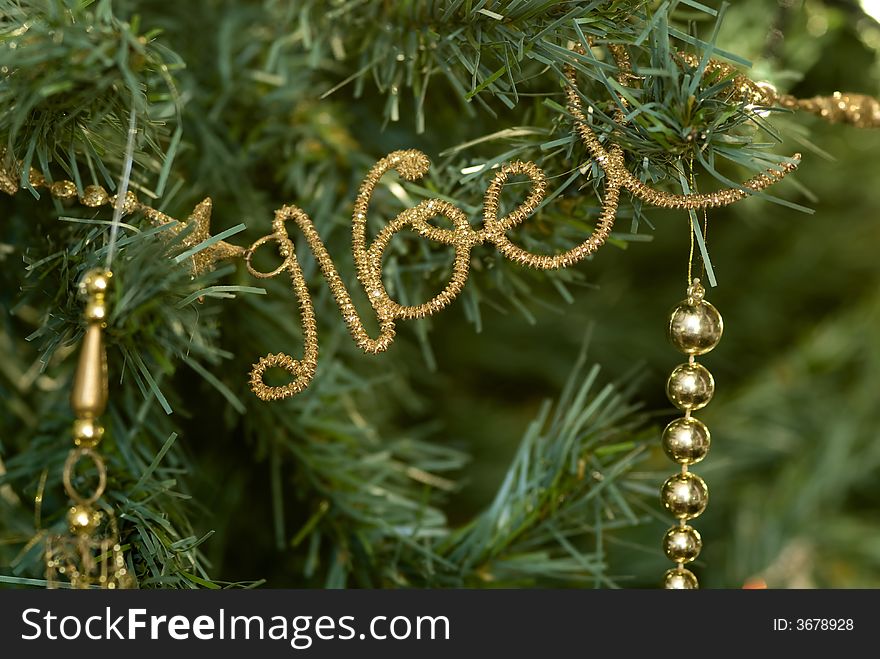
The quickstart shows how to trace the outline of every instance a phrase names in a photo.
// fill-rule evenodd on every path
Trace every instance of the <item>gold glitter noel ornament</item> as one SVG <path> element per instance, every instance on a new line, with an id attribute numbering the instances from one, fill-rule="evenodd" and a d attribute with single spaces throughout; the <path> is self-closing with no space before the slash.
<path id="1" fill-rule="evenodd" d="M 417 150 L 395 151 L 375 164 L 359 189 L 352 220 L 352 249 L 358 278 L 377 317 L 379 333 L 375 338 L 368 334 L 326 248 L 306 212 L 288 204 L 277 211 L 271 233 L 257 240 L 247 249 L 222 241 L 210 240 L 211 198 L 201 201 L 184 225 L 139 201 L 131 190 L 123 200 L 123 213 L 142 212 L 155 226 L 177 223 L 166 233 L 175 237 L 188 226 L 194 227 L 180 242 L 190 250 L 193 275 L 204 273 L 220 259 L 243 258 L 252 276 L 265 279 L 287 272 L 299 304 L 303 324 L 304 348 L 301 360 L 284 353 L 269 353 L 252 366 L 250 388 L 261 400 L 276 401 L 294 396 L 308 386 L 316 371 L 318 354 L 317 326 L 311 296 L 284 223 L 294 221 L 311 249 L 353 339 L 368 355 L 385 351 L 394 340 L 396 321 L 428 317 L 449 306 L 462 290 L 469 274 L 471 248 L 490 243 L 506 258 L 522 266 L 538 269 L 568 268 L 592 255 L 607 241 L 614 224 L 621 195 L 627 192 L 644 203 L 662 208 L 695 210 L 730 205 L 778 182 L 797 167 L 801 155 L 795 154 L 738 185 L 706 193 L 676 194 L 652 188 L 628 169 L 623 146 L 594 131 L 579 90 L 576 67 L 570 63 L 565 66 L 567 109 L 574 122 L 575 133 L 604 175 L 601 209 L 595 219 L 593 231 L 578 245 L 556 254 L 530 253 L 507 235 L 541 207 L 547 194 L 547 175 L 532 162 L 505 163 L 494 176 L 484 195 L 483 226 L 475 230 L 462 210 L 442 199 L 427 199 L 401 213 L 383 227 L 371 241 L 367 238 L 366 221 L 370 199 L 382 175 L 393 169 L 405 180 L 416 181 L 427 173 L 429 158 Z M 441 293 L 423 304 L 404 305 L 390 298 L 382 280 L 382 256 L 395 233 L 409 228 L 425 238 L 455 248 L 455 260 L 451 279 Z M 28 178 L 33 188 L 46 188 L 58 199 L 71 201 L 78 197 L 78 186 L 70 180 L 50 182 L 40 173 L 32 169 Z M 504 214 L 500 202 L 503 187 L 512 176 L 523 176 L 530 180 L 530 188 L 521 204 Z M 618 68 L 617 80 L 623 87 L 640 84 L 625 48 L 617 44 L 604 44 Z M 275 242 L 283 260 L 281 266 L 270 272 L 257 271 L 251 262 L 255 249 Z M 115 198 L 99 185 L 88 185 L 78 198 L 87 208 L 115 203 Z M 0 167 L 0 192 L 15 194 L 20 188 L 19 175 Z M 285 385 L 272 386 L 263 381 L 266 370 L 280 367 L 292 377 Z M 622 125 L 632 121 L 625 113 L 626 99 L 618 95 L 613 120 Z M 89 319 L 103 321 L 107 309 L 97 304 L 86 314 Z M 443 229 L 430 221 L 443 215 L 453 226 Z M 573 45 L 574 54 L 584 55 L 585 45 Z M 592 39 L 585 46 L 592 49 Z"/>

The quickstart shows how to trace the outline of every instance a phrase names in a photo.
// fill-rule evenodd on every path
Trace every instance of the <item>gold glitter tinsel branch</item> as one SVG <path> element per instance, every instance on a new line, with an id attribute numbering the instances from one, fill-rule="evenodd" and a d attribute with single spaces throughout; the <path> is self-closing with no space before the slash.
<path id="1" fill-rule="evenodd" d="M 695 210 L 729 205 L 765 188 L 780 180 L 795 169 L 801 158 L 801 154 L 794 154 L 790 160 L 753 177 L 736 188 L 727 188 L 712 193 L 696 194 L 674 194 L 654 189 L 637 179 L 626 167 L 622 148 L 614 143 L 607 151 L 588 123 L 577 85 L 576 73 L 573 66 L 568 65 L 564 71 L 569 84 L 566 89 L 569 113 L 574 117 L 576 130 L 589 152 L 606 174 L 606 188 L 627 189 L 636 197 L 653 206 L 665 208 Z M 610 49 L 620 72 L 617 80 L 621 82 L 633 78 L 631 64 L 625 49 L 613 45 Z M 614 120 L 620 124 L 627 123 L 623 110 L 619 108 L 614 111 Z M 584 53 L 582 46 L 575 46 L 573 50 L 579 53 Z M 626 101 L 621 98 L 621 106 Z"/>
<path id="2" fill-rule="evenodd" d="M 754 106 L 770 108 L 776 107 L 805 112 L 818 116 L 832 124 L 843 124 L 861 128 L 880 128 L 880 101 L 868 95 L 836 91 L 830 96 L 820 96 L 803 99 L 787 94 L 779 93 L 771 83 L 753 81 L 729 64 L 712 59 L 708 61 L 705 70 L 707 75 L 731 79 L 732 97 Z M 686 53 L 678 53 L 681 60 L 689 66 L 696 68 L 699 64 L 699 58 L 694 55 Z"/>

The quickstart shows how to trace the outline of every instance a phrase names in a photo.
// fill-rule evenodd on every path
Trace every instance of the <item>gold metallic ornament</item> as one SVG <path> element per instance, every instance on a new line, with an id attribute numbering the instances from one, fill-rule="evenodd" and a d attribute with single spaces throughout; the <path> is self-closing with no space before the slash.
<path id="1" fill-rule="evenodd" d="M 212 205 L 211 199 L 207 198 L 198 204 L 185 223 L 180 223 L 175 219 L 140 202 L 134 192 L 127 191 L 123 205 L 123 214 L 128 215 L 140 210 L 155 226 L 174 224 L 168 234 L 174 236 L 191 226 L 196 227 L 188 233 L 182 242 L 184 247 L 191 249 L 210 238 L 210 224 Z M 95 184 L 86 186 L 82 195 L 78 195 L 76 183 L 69 180 L 62 180 L 50 183 L 38 171 L 31 169 L 29 176 L 30 186 L 36 189 L 47 188 L 52 196 L 63 201 L 69 201 L 77 198 L 82 205 L 92 208 L 108 205 L 115 205 L 117 196 L 108 194 L 104 187 Z M 191 267 L 194 275 L 198 275 L 210 269 L 220 260 L 244 256 L 244 249 L 224 241 L 219 241 L 195 253 L 191 258 Z M 0 191 L 13 195 L 20 189 L 18 181 L 12 172 L 0 166 Z M 95 307 L 91 312 L 91 317 L 100 318 L 101 308 Z M 0 158 L 4 154 L 0 150 Z"/>
<path id="2" fill-rule="evenodd" d="M 365 235 L 369 202 L 381 177 L 393 168 L 403 180 L 414 181 L 424 176 L 430 164 L 426 155 L 416 150 L 395 151 L 376 163 L 362 184 L 354 206 L 352 222 L 352 248 L 358 278 L 377 317 L 380 333 L 374 338 L 368 335 L 328 252 L 307 213 L 295 206 L 286 206 L 276 212 L 272 232 L 254 242 L 243 254 L 251 275 L 264 279 L 287 272 L 299 304 L 304 334 L 303 358 L 298 360 L 284 353 L 270 353 L 253 365 L 249 381 L 253 391 L 261 400 L 274 401 L 295 395 L 307 387 L 316 371 L 318 354 L 317 326 L 310 294 L 285 225 L 293 219 L 313 254 L 356 344 L 370 355 L 385 351 L 395 339 L 396 321 L 427 317 L 447 307 L 463 289 L 469 273 L 470 249 L 481 244 L 492 243 L 501 254 L 518 264 L 537 269 L 556 269 L 570 266 L 590 256 L 606 242 L 614 223 L 622 190 L 645 202 L 662 208 L 701 209 L 731 204 L 775 183 L 797 167 L 799 154 L 738 186 L 709 193 L 679 195 L 653 189 L 633 175 L 627 168 L 623 148 L 611 139 L 601 140 L 591 127 L 584 110 L 574 66 L 566 66 L 568 111 L 574 119 L 576 133 L 605 175 L 602 208 L 593 231 L 580 245 L 555 255 L 533 254 L 514 244 L 506 234 L 533 214 L 547 195 L 547 181 L 543 171 L 529 161 L 504 164 L 495 175 L 484 196 L 483 228 L 474 230 L 463 212 L 443 199 L 428 199 L 396 216 L 370 243 Z M 426 238 L 456 248 L 451 280 L 440 294 L 422 305 L 401 305 L 389 297 L 382 278 L 382 257 L 393 235 L 409 227 Z M 694 410 L 707 403 L 710 397 L 711 376 L 690 380 L 682 370 L 682 380 L 671 382 L 677 400 Z M 532 183 L 523 203 L 500 218 L 500 194 L 509 177 L 524 174 Z M 256 271 L 251 262 L 257 248 L 274 242 L 283 261 L 271 272 Z M 608 45 L 619 70 L 618 81 L 629 82 L 636 80 L 624 47 Z M 290 373 L 291 381 L 277 387 L 265 384 L 264 372 L 278 366 Z M 615 122 L 624 123 L 628 121 L 622 108 L 626 99 L 621 99 L 621 106 L 614 111 Z M 448 218 L 453 228 L 442 228 L 430 223 L 436 216 Z M 698 366 L 692 368 L 698 377 L 703 375 Z M 573 49 L 583 54 L 581 45 Z"/>
<path id="3" fill-rule="evenodd" d="M 712 350 L 720 341 L 723 331 L 723 323 L 721 315 L 713 305 L 701 299 L 688 299 L 680 303 L 671 313 L 668 328 L 668 338 L 675 347 L 682 352 L 689 355 L 702 355 Z"/>
<path id="4" fill-rule="evenodd" d="M 692 473 L 686 472 L 672 476 L 666 480 L 661 489 L 661 499 L 667 510 L 679 519 L 691 519 L 699 516 L 705 509 L 708 503 L 708 489 L 703 479 Z"/>
<path id="5" fill-rule="evenodd" d="M 576 69 L 572 66 L 566 66 L 565 73 L 569 83 L 566 89 L 568 112 L 574 117 L 576 130 L 593 158 L 606 174 L 606 194 L 609 189 L 630 191 L 632 195 L 651 205 L 665 208 L 688 209 L 694 210 L 728 205 L 736 202 L 779 181 L 796 168 L 802 155 L 794 153 L 789 162 L 783 162 L 748 180 L 738 187 L 722 189 L 715 192 L 699 194 L 674 194 L 654 189 L 641 181 L 626 168 L 621 147 L 609 139 L 610 147 L 607 151 L 590 126 L 584 111 L 580 93 L 577 87 Z M 623 84 L 629 83 L 637 84 L 638 78 L 633 75 L 629 57 L 622 45 L 608 45 L 619 71 L 617 81 Z M 613 115 L 615 122 L 622 124 L 629 123 L 623 109 L 627 106 L 627 100 L 621 96 Z M 582 55 L 585 51 L 580 44 L 572 49 Z M 616 197 L 613 208 L 616 214 Z"/>
<path id="6" fill-rule="evenodd" d="M 674 526 L 668 530 L 663 539 L 663 546 L 665 554 L 670 560 L 680 563 L 686 563 L 695 560 L 702 548 L 702 540 L 700 534 L 692 527 L 688 525 L 682 526 Z"/>
<path id="7" fill-rule="evenodd" d="M 503 256 L 519 264 L 536 269 L 566 268 L 592 255 L 606 242 L 614 223 L 622 191 L 648 204 L 664 208 L 701 209 L 731 204 L 774 184 L 796 168 L 799 154 L 734 187 L 703 194 L 675 194 L 651 188 L 628 170 L 623 147 L 608 136 L 599 137 L 593 130 L 585 112 L 574 65 L 565 66 L 567 109 L 574 120 L 575 130 L 593 160 L 604 173 L 604 192 L 593 232 L 578 245 L 558 254 L 534 254 L 518 246 L 506 235 L 537 210 L 547 194 L 547 176 L 532 162 L 505 163 L 490 182 L 484 197 L 483 228 L 474 230 L 464 212 L 443 199 L 428 199 L 401 213 L 368 242 L 365 227 L 370 198 L 383 174 L 394 168 L 405 181 L 419 180 L 428 170 L 428 158 L 416 150 L 396 151 L 379 161 L 369 172 L 356 199 L 352 222 L 352 245 L 359 280 L 378 319 L 379 333 L 374 339 L 368 335 L 326 249 L 308 215 L 296 206 L 286 206 L 276 212 L 272 233 L 254 242 L 248 250 L 220 241 L 193 255 L 193 272 L 198 275 L 223 258 L 244 257 L 251 274 L 265 279 L 287 271 L 299 303 L 305 339 L 304 354 L 300 361 L 283 353 L 270 353 L 251 367 L 250 384 L 255 394 L 263 400 L 278 400 L 298 394 L 309 384 L 317 367 L 318 345 L 313 304 L 284 222 L 294 220 L 316 259 L 356 344 L 369 354 L 385 351 L 394 340 L 396 320 L 423 318 L 446 308 L 461 292 L 469 275 L 470 250 L 477 245 L 491 243 Z M 394 234 L 409 227 L 428 239 L 456 248 L 451 280 L 441 293 L 423 304 L 402 305 L 390 298 L 382 280 L 382 256 Z M 186 223 L 196 227 L 182 242 L 192 248 L 210 238 L 211 198 L 199 203 Z M 521 174 L 530 180 L 530 188 L 522 204 L 500 217 L 500 195 L 508 179 Z M 256 249 L 274 241 L 284 262 L 271 273 L 254 270 L 251 259 Z M 638 85 L 626 50 L 618 44 L 606 45 L 618 69 L 617 81 L 624 85 Z M 48 184 L 38 171 L 29 172 L 31 187 L 46 187 L 60 199 L 76 196 L 77 186 L 67 180 Z M 165 225 L 174 219 L 140 203 L 131 191 L 125 198 L 124 213 L 140 210 L 154 224 Z M 91 207 L 115 201 L 102 187 L 92 185 L 85 189 L 79 201 Z M 287 370 L 292 379 L 282 386 L 265 385 L 264 371 L 274 366 Z M 14 175 L 0 171 L 0 189 L 13 194 L 18 188 Z M 618 123 L 627 124 L 624 97 L 612 114 Z M 430 223 L 436 216 L 450 219 L 453 229 L 444 229 Z M 107 310 L 96 304 L 88 316 L 99 321 Z M 577 44 L 572 50 L 584 55 L 584 48 Z M 185 229 L 181 224 L 172 230 L 173 235 Z"/>
<path id="8" fill-rule="evenodd" d="M 106 298 L 112 276 L 109 271 L 98 269 L 87 272 L 80 283 L 79 290 L 81 295 L 87 299 L 84 317 L 88 324 L 84 335 L 70 400 L 73 410 L 79 420 L 92 420 L 102 414 L 106 406 L 108 394 L 107 389 L 107 373 L 106 352 L 103 342 L 103 331 L 107 315 Z"/>
<path id="9" fill-rule="evenodd" d="M 677 348 L 690 356 L 688 363 L 680 365 L 674 369 L 667 382 L 667 395 L 676 406 L 685 411 L 685 416 L 669 423 L 663 431 L 662 446 L 668 456 L 681 465 L 681 472 L 667 479 L 661 489 L 661 499 L 665 508 L 681 521 L 678 526 L 670 528 L 664 536 L 662 544 L 667 557 L 677 563 L 677 567 L 666 572 L 664 583 L 668 589 L 695 589 L 699 586 L 695 575 L 682 567 L 684 563 L 693 561 L 701 552 L 702 540 L 697 530 L 683 522 L 701 515 L 708 503 L 708 490 L 704 481 L 698 476 L 688 471 L 688 466 L 702 460 L 708 452 L 711 440 L 708 428 L 701 422 L 691 416 L 691 412 L 706 406 L 714 394 L 714 380 L 708 370 L 695 361 L 695 356 L 710 351 L 720 340 L 723 329 L 721 318 L 713 306 L 704 300 L 705 290 L 698 279 L 692 279 L 686 297 L 672 313 L 667 328 L 667 334 Z"/>
<path id="10" fill-rule="evenodd" d="M 693 411 L 705 407 L 711 400 L 714 393 L 714 378 L 706 368 L 697 363 L 685 363 L 676 367 L 668 378 L 666 389 L 668 398 L 675 406 L 684 411 Z"/>
<path id="11" fill-rule="evenodd" d="M 98 527 L 102 520 L 102 514 L 89 506 L 84 504 L 76 504 L 69 509 L 67 517 L 71 533 L 79 535 L 84 534 L 88 535 L 94 532 Z"/>
<path id="12" fill-rule="evenodd" d="M 682 567 L 677 567 L 666 571 L 664 578 L 664 587 L 667 589 L 699 589 L 699 584 L 697 578 L 690 570 Z"/>
<path id="13" fill-rule="evenodd" d="M 97 419 L 105 410 L 108 397 L 108 379 L 106 357 L 102 334 L 107 312 L 107 298 L 112 276 L 111 271 L 98 269 L 86 273 L 79 285 L 80 294 L 87 299 L 83 316 L 87 323 L 71 394 L 71 405 L 76 416 L 73 426 L 74 448 L 69 452 L 62 471 L 62 483 L 73 504 L 66 513 L 70 535 L 52 535 L 46 538 L 45 562 L 47 587 L 55 588 L 62 575 L 73 588 L 90 588 L 96 586 L 109 589 L 130 587 L 136 585 L 125 564 L 114 515 L 111 510 L 101 511 L 95 506 L 103 495 L 107 484 L 107 469 L 103 459 L 96 449 L 104 434 L 104 429 Z M 82 493 L 77 487 L 84 478 L 94 474 L 98 480 L 90 493 Z M 82 461 L 91 462 L 91 469 L 81 475 L 77 475 L 77 467 Z"/>
<path id="14" fill-rule="evenodd" d="M 682 417 L 669 423 L 663 432 L 662 439 L 662 446 L 666 454 L 671 460 L 684 465 L 696 464 L 705 458 L 710 447 L 711 437 L 709 430 L 702 422 L 693 417 Z"/>
<path id="15" fill-rule="evenodd" d="M 104 429 L 102 425 L 92 418 L 84 418 L 74 420 L 73 431 L 75 447 L 94 448 L 99 444 L 104 434 Z"/>

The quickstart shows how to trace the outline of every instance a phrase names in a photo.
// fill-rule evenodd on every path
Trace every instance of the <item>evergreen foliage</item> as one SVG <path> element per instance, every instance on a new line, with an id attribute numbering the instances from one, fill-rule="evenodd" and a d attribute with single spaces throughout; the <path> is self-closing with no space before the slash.
<path id="1" fill-rule="evenodd" d="M 749 176 L 812 142 L 803 126 L 809 124 L 844 165 L 816 161 L 807 185 L 786 184 L 738 207 L 712 213 L 709 249 L 722 286 L 709 294 L 725 315 L 729 334 L 707 364 L 719 378 L 719 393 L 706 418 L 717 435 L 703 473 L 714 497 L 705 517 L 707 584 L 735 586 L 801 546 L 827 566 L 839 557 L 866 583 L 880 580 L 870 498 L 877 465 L 869 440 L 876 375 L 869 339 L 878 332 L 870 249 L 825 250 L 824 225 L 791 209 L 813 204 L 839 221 L 845 214 L 816 198 L 847 193 L 858 170 L 843 160 L 874 143 L 847 144 L 841 132 L 747 106 L 730 96 L 730 85 L 677 58 L 679 50 L 758 67 L 750 75 L 802 93 L 827 93 L 841 86 L 827 79 L 827 49 L 843 44 L 875 69 L 879 29 L 858 12 L 807 0 L 803 15 L 756 0 L 725 6 L 715 2 L 626 0 L 236 1 L 0 0 L 0 149 L 25 187 L 31 166 L 49 177 L 116 189 L 132 112 L 138 129 L 132 184 L 140 199 L 182 220 L 205 195 L 214 200 L 213 234 L 243 221 L 248 227 L 230 240 L 244 246 L 268 232 L 273 209 L 292 202 L 308 211 L 354 292 L 348 221 L 356 188 L 373 161 L 396 148 L 420 147 L 434 160 L 429 176 L 415 184 L 386 179 L 372 202 L 371 231 L 424 197 L 448 198 L 477 221 L 492 167 L 516 159 L 535 160 L 553 180 L 551 197 L 516 237 L 528 250 L 548 252 L 572 246 L 591 230 L 603 174 L 573 135 L 563 98 L 563 66 L 574 64 L 597 133 L 624 146 L 631 171 L 652 185 L 679 193 L 694 172 L 702 192 Z M 126 217 L 117 254 L 108 330 L 111 393 L 103 451 L 109 462 L 108 502 L 118 511 L 129 561 L 141 587 L 210 588 L 234 586 L 407 587 L 619 586 L 652 584 L 665 563 L 656 545 L 666 522 L 655 493 L 671 467 L 657 452 L 658 429 L 668 416 L 661 380 L 677 358 L 663 340 L 665 310 L 683 295 L 688 217 L 644 208 L 625 199 L 610 245 L 590 263 L 550 274 L 525 271 L 489 249 L 474 249 L 471 279 L 459 302 L 440 317 L 408 323 L 389 354 L 366 357 L 356 351 L 305 243 L 297 248 L 316 303 L 322 352 L 313 386 L 292 400 L 263 404 L 246 389 L 252 361 L 271 350 L 299 354 L 301 333 L 292 293 L 282 280 L 255 281 L 234 264 L 191 278 L 180 239 L 136 216 Z M 41 538 L 64 527 L 66 501 L 59 481 L 72 419 L 66 402 L 82 326 L 75 282 L 106 257 L 109 212 L 62 204 L 33 189 L 0 200 L 0 584 L 42 584 Z M 420 238 L 397 237 L 383 269 L 389 293 L 406 305 L 427 299 L 448 279 L 452 255 Z M 810 439 L 841 404 L 840 382 L 816 377 L 812 359 L 848 367 L 856 408 L 828 434 Z M 844 289 L 815 334 L 791 332 L 785 323 Z M 626 46 L 639 83 L 621 88 L 606 45 Z M 807 255 L 836 273 L 817 283 L 795 267 Z M 853 578 L 808 564 L 815 583 L 851 585 Z M 780 401 L 780 368 L 800 394 L 787 406 Z M 789 35 L 783 45 L 763 39 L 769 24 Z M 776 414 L 773 434 L 759 426 L 765 406 Z M 516 205 L 523 187 L 510 185 L 504 201 Z M 843 554 L 835 549 L 857 535 L 866 539 Z M 612 119 L 621 95 L 628 123 Z M 590 41 L 595 47 L 578 56 L 568 46 Z M 35 521 L 33 500 L 45 488 L 40 518 Z M 578 360 L 587 324 L 596 330 Z M 848 88 L 871 93 L 861 76 Z M 824 41 L 810 36 L 824 19 Z"/>

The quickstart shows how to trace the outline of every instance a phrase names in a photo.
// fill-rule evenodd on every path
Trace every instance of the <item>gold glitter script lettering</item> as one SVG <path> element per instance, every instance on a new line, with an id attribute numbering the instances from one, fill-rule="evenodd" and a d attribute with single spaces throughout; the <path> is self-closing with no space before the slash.
<path id="1" fill-rule="evenodd" d="M 426 174 L 430 165 L 426 155 L 416 150 L 395 151 L 373 166 L 360 188 L 354 206 L 352 224 L 352 247 L 357 276 L 378 319 L 379 331 L 375 339 L 368 334 L 331 257 L 306 212 L 293 205 L 285 206 L 275 213 L 272 233 L 257 240 L 244 254 L 249 272 L 257 278 L 269 278 L 287 272 L 299 305 L 303 325 L 304 353 L 300 361 L 284 353 L 271 353 L 261 358 L 252 368 L 249 385 L 260 400 L 275 401 L 295 396 L 308 386 L 317 370 L 318 340 L 314 306 L 285 223 L 291 220 L 296 224 L 313 253 L 355 344 L 370 355 L 386 351 L 395 338 L 396 321 L 428 317 L 447 307 L 463 289 L 469 275 L 470 253 L 474 246 L 489 243 L 508 259 L 534 269 L 555 269 L 569 267 L 595 253 L 606 241 L 614 224 L 621 190 L 627 190 L 635 197 L 651 205 L 665 208 L 696 209 L 729 205 L 775 183 L 796 168 L 800 155 L 744 182 L 741 186 L 703 194 L 674 194 L 653 189 L 640 181 L 626 168 L 623 148 L 612 142 L 607 150 L 588 123 L 576 84 L 574 67 L 566 68 L 568 110 L 574 118 L 576 131 L 591 157 L 604 172 L 602 210 L 592 233 L 579 245 L 555 255 L 532 254 L 511 242 L 506 233 L 519 225 L 535 211 L 547 193 L 546 174 L 532 162 L 505 163 L 496 174 L 485 192 L 483 228 L 475 230 L 462 210 L 442 199 L 428 199 L 400 213 L 368 243 L 366 232 L 369 201 L 381 177 L 393 168 L 406 181 L 416 181 Z M 410 227 L 425 238 L 456 249 L 451 278 L 442 292 L 423 304 L 406 306 L 390 298 L 382 279 L 382 256 L 395 233 Z M 506 216 L 498 217 L 501 190 L 510 177 L 520 175 L 527 177 L 532 185 L 524 201 Z M 251 262 L 256 249 L 270 242 L 276 242 L 283 263 L 271 272 L 258 271 Z M 622 47 L 609 47 L 619 69 L 618 80 L 630 80 L 632 76 L 628 57 Z M 265 384 L 264 375 L 269 368 L 282 368 L 293 377 L 288 383 L 276 386 Z M 441 215 L 453 224 L 451 229 L 434 226 L 430 221 Z M 616 122 L 626 121 L 620 108 L 615 113 Z"/>
<path id="2" fill-rule="evenodd" d="M 380 323 L 377 337 L 369 336 L 335 267 L 309 216 L 297 206 L 285 206 L 276 212 L 271 232 L 246 249 L 219 240 L 196 252 L 191 263 L 194 276 L 210 269 L 220 259 L 244 258 L 253 277 L 270 278 L 287 271 L 299 305 L 303 325 L 304 351 L 300 361 L 284 353 L 264 355 L 252 368 L 249 384 L 260 399 L 270 401 L 292 397 L 306 388 L 314 376 L 318 358 L 317 328 L 313 303 L 285 224 L 293 219 L 314 254 L 355 343 L 369 355 L 385 351 L 394 340 L 396 320 L 427 317 L 447 307 L 463 289 L 469 274 L 470 252 L 474 246 L 490 243 L 510 261 L 536 269 L 568 268 L 591 255 L 605 243 L 613 227 L 622 190 L 652 206 L 674 209 L 702 209 L 728 205 L 775 184 L 798 166 L 800 153 L 735 187 L 699 194 L 675 194 L 651 188 L 627 170 L 623 148 L 609 136 L 604 143 L 591 128 L 578 90 L 575 68 L 569 65 L 565 68 L 567 108 L 574 120 L 575 130 L 590 156 L 604 173 L 601 210 L 593 231 L 582 243 L 562 253 L 549 255 L 531 253 L 514 244 L 506 234 L 533 214 L 545 197 L 548 186 L 544 172 L 533 163 L 519 161 L 502 165 L 485 192 L 483 227 L 475 231 L 464 213 L 454 205 L 441 199 L 425 200 L 391 220 L 368 245 L 366 219 L 369 201 L 382 175 L 393 169 L 405 180 L 414 181 L 425 175 L 429 166 L 428 157 L 416 150 L 397 151 L 383 158 L 370 171 L 357 194 L 352 223 L 352 246 L 358 278 Z M 452 276 L 444 290 L 424 304 L 404 306 L 391 299 L 382 281 L 382 256 L 394 234 L 409 227 L 424 237 L 455 249 Z M 776 93 L 769 85 L 753 82 L 726 65 L 711 59 L 706 69 L 709 74 L 731 78 L 731 95 L 750 105 L 775 104 L 815 112 L 829 120 L 841 120 L 860 126 L 877 125 L 865 117 L 880 117 L 878 101 L 859 97 L 851 108 L 840 94 L 830 99 L 836 104 L 833 112 L 813 99 L 802 101 Z M 31 170 L 28 178 L 32 188 L 46 187 L 55 198 L 78 200 L 91 208 L 116 202 L 101 186 L 89 185 L 79 194 L 73 181 L 48 182 L 39 171 Z M 501 190 L 510 177 L 518 175 L 527 177 L 532 185 L 523 203 L 504 217 L 498 217 Z M 210 238 L 210 198 L 198 205 L 186 224 L 196 228 L 182 243 L 193 249 Z M 276 242 L 283 261 L 273 272 L 256 271 L 251 261 L 257 248 L 270 242 Z M 623 86 L 640 84 L 623 46 L 605 44 L 618 68 L 617 81 Z M 129 191 L 124 207 L 125 214 L 140 211 L 157 226 L 177 221 L 141 202 Z M 294 379 L 281 386 L 269 386 L 264 381 L 265 370 L 277 367 L 287 371 Z M 17 177 L 0 166 L 0 191 L 13 195 L 19 188 Z M 625 99 L 620 96 L 612 117 L 618 125 L 626 124 Z M 429 222 L 440 215 L 452 222 L 451 230 L 434 226 Z M 681 63 L 695 67 L 694 56 L 678 53 Z M 182 224 L 171 229 L 172 236 L 184 229 Z M 572 52 L 584 54 L 583 46 L 575 45 Z"/>

